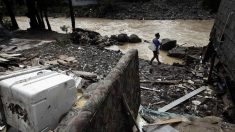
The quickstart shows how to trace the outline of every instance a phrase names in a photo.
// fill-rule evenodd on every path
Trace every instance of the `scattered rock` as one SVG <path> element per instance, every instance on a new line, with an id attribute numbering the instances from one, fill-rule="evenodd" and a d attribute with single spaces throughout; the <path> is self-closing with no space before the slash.
<path id="1" fill-rule="evenodd" d="M 118 40 L 118 37 L 116 35 L 112 35 L 111 34 L 110 39 L 114 40 Z"/>
<path id="2" fill-rule="evenodd" d="M 129 41 L 131 43 L 137 43 L 141 42 L 141 40 L 137 35 L 133 34 L 131 36 L 130 34 Z"/>
<path id="3" fill-rule="evenodd" d="M 187 48 L 185 47 L 175 47 L 177 48 L 173 48 L 173 49 L 168 51 L 168 56 L 172 57 L 181 58 L 181 59 L 185 57 Z"/>
<path id="4" fill-rule="evenodd" d="M 71 35 L 71 39 L 73 43 L 81 45 L 87 44 L 94 45 L 98 45 L 97 41 L 101 38 L 101 35 L 99 33 L 92 31 L 82 29 L 78 28 L 76 28 L 74 32 Z"/>
<path id="5" fill-rule="evenodd" d="M 129 38 L 127 34 L 119 34 L 117 38 L 119 42 L 126 43 L 124 42 L 129 42 Z"/>
<path id="6" fill-rule="evenodd" d="M 109 38 L 108 36 L 102 36 L 98 33 L 93 31 L 86 30 L 78 28 L 71 34 L 71 39 L 74 44 L 85 45 L 96 45 L 102 48 L 106 47 L 107 46 L 115 45 L 119 45 L 118 39 L 117 39 L 114 34 L 113 36 Z"/>
<path id="7" fill-rule="evenodd" d="M 167 38 L 166 39 L 162 39 L 162 43 L 161 48 L 163 50 L 168 51 L 176 47 L 177 41 L 176 40 L 172 40 Z"/>

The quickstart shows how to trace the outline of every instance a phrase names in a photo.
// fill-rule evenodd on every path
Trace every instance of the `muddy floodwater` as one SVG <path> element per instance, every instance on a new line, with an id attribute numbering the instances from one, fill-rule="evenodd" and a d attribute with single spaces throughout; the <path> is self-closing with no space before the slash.
<path id="1" fill-rule="evenodd" d="M 76 28 L 83 28 L 94 31 L 98 32 L 102 35 L 107 35 L 109 36 L 115 34 L 125 33 L 129 35 L 134 33 L 144 40 L 152 41 L 155 33 L 158 32 L 161 34 L 161 39 L 164 38 L 176 39 L 178 44 L 180 45 L 184 44 L 184 46 L 204 46 L 208 44 L 209 36 L 211 30 L 214 22 L 214 20 L 113 20 L 109 19 L 87 18 L 76 18 Z M 152 55 L 152 51 L 148 49 L 148 44 L 143 42 L 136 44 L 127 44 L 120 46 L 112 46 L 107 48 L 109 49 L 116 50 L 120 50 L 125 53 L 128 50 L 133 48 L 138 49 L 139 53 L 139 57 L 143 59 L 151 59 Z M 50 18 L 50 22 L 51 24 L 52 30 L 62 33 L 65 33 L 59 28 L 64 25 L 72 27 L 71 26 L 71 22 L 69 18 L 65 18 L 61 17 L 62 18 Z M 167 57 L 167 53 L 161 51 L 160 56 L 160 60 L 166 63 L 171 64 L 174 62 L 181 62 L 181 61 L 173 58 Z M 29 20 L 25 17 L 17 17 L 17 21 L 21 29 L 26 30 L 29 26 Z M 71 32 L 71 27 L 69 31 Z"/>

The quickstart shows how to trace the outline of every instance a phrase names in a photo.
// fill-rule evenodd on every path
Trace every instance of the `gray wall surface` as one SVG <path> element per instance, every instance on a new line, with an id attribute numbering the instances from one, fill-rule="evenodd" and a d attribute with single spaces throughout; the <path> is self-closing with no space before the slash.
<path id="1" fill-rule="evenodd" d="M 235 78 L 235 0 L 222 0 L 220 5 L 219 9 L 211 34 L 211 40 L 213 43 L 215 49 L 220 60 L 225 66 L 230 73 L 234 80 Z"/>

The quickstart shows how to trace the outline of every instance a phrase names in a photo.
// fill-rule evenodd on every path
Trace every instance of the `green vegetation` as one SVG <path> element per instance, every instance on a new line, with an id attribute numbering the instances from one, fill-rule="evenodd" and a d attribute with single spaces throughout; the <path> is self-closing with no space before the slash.
<path id="1" fill-rule="evenodd" d="M 65 32 L 66 32 L 67 35 L 69 27 L 69 26 L 64 25 L 60 27 L 61 30 Z"/>

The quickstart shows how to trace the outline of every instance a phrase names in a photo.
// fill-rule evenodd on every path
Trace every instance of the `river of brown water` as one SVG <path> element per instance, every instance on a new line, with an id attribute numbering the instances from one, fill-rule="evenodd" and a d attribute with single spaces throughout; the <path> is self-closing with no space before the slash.
<path id="1" fill-rule="evenodd" d="M 165 38 L 176 39 L 178 44 L 180 45 L 184 44 L 184 46 L 204 46 L 208 44 L 209 39 L 209 35 L 214 22 L 214 20 L 113 20 L 109 19 L 89 18 L 76 18 L 76 27 L 91 30 L 98 32 L 102 35 L 107 35 L 109 36 L 115 34 L 125 33 L 129 35 L 134 33 L 144 40 L 150 41 L 154 38 L 154 34 L 158 32 L 161 34 L 161 38 Z M 120 50 L 124 53 L 130 49 L 138 49 L 140 58 L 149 60 L 152 56 L 152 51 L 148 49 L 148 44 L 143 42 L 136 44 L 126 44 L 122 46 L 112 46 L 107 48 L 109 49 L 116 50 Z M 61 18 L 49 18 L 51 24 L 52 30 L 62 33 L 65 33 L 59 28 L 64 25 L 72 27 L 71 26 L 71 22 L 69 18 L 59 17 Z M 167 56 L 167 53 L 161 51 L 160 56 L 160 60 L 166 63 L 171 64 L 174 62 L 181 62 L 180 60 L 173 58 Z M 29 20 L 25 17 L 17 17 L 17 21 L 21 29 L 26 30 L 29 26 Z M 71 28 L 69 30 L 71 33 Z"/>

